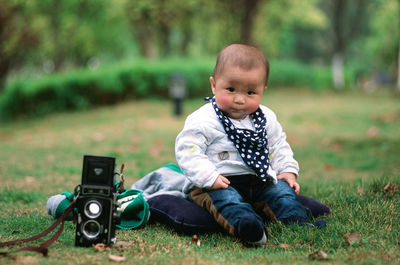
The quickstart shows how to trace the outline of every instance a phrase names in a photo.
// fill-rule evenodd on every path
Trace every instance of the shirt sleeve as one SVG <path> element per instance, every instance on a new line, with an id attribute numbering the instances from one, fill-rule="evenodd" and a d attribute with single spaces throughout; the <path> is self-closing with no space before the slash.
<path id="1" fill-rule="evenodd" d="M 269 150 L 270 158 L 270 162 L 273 169 L 278 175 L 284 172 L 294 173 L 297 177 L 299 172 L 299 166 L 298 162 L 294 159 L 292 150 L 290 146 L 286 140 L 286 135 L 277 119 L 275 114 L 271 110 L 267 109 L 266 111 L 267 121 L 267 130 Z"/>
<path id="2" fill-rule="evenodd" d="M 210 188 L 218 177 L 219 173 L 216 167 L 209 159 L 206 154 L 207 146 L 211 140 L 209 130 L 203 127 L 205 126 L 192 121 L 188 118 L 183 129 L 177 137 L 175 145 L 175 151 L 176 159 L 186 178 L 195 186 L 201 188 Z"/>

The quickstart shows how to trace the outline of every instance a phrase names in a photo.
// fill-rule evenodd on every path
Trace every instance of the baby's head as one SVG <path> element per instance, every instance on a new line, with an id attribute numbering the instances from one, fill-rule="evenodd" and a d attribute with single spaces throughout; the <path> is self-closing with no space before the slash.
<path id="1" fill-rule="evenodd" d="M 230 44 L 221 50 L 217 58 L 216 64 L 214 68 L 213 74 L 213 78 L 216 80 L 220 74 L 224 74 L 225 66 L 228 65 L 235 66 L 247 71 L 251 70 L 255 68 L 263 68 L 265 75 L 265 87 L 268 81 L 269 75 L 269 63 L 263 52 L 257 47 L 245 44 Z"/>
<path id="2" fill-rule="evenodd" d="M 215 68 L 213 74 L 210 78 L 210 83 L 217 105 L 228 117 L 239 120 L 243 119 L 248 115 L 256 111 L 258 108 L 268 80 L 269 70 L 269 64 L 263 53 L 257 47 L 241 44 L 231 44 L 223 49 L 218 56 Z"/>

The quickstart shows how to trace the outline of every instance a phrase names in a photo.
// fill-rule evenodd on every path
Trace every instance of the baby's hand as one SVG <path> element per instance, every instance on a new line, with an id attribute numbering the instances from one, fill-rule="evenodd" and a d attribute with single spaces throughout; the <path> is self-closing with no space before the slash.
<path id="1" fill-rule="evenodd" d="M 297 194 L 298 194 L 300 190 L 300 186 L 297 182 L 296 179 L 296 175 L 292 173 L 284 172 L 277 176 L 278 181 L 279 180 L 283 180 L 288 183 L 291 188 L 293 188 L 296 193 Z"/>
<path id="2" fill-rule="evenodd" d="M 212 190 L 221 189 L 227 189 L 230 183 L 230 181 L 228 179 L 221 175 L 219 175 L 213 184 L 211 188 Z"/>

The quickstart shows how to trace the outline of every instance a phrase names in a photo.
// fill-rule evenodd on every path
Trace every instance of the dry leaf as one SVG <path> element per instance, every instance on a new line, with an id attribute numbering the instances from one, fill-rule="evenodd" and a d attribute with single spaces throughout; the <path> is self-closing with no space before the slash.
<path id="1" fill-rule="evenodd" d="M 389 184 L 386 184 L 383 190 L 383 191 L 386 195 L 387 193 L 393 195 L 398 193 L 399 191 L 399 186 L 398 188 L 395 184 L 391 183 L 387 183 Z"/>
<path id="2" fill-rule="evenodd" d="M 0 141 L 6 141 L 11 140 L 13 135 L 10 133 L 0 133 Z"/>
<path id="3" fill-rule="evenodd" d="M 287 137 L 287 141 L 291 146 L 294 145 L 298 144 L 299 140 L 297 136 L 295 136 L 291 135 Z"/>
<path id="4" fill-rule="evenodd" d="M 99 244 L 94 244 L 92 245 L 95 251 L 99 252 L 108 251 L 110 250 L 110 247 L 103 243 L 97 243 Z"/>
<path id="5" fill-rule="evenodd" d="M 117 241 L 114 245 L 114 246 L 119 247 L 127 247 L 133 245 L 133 242 L 125 241 Z"/>
<path id="6" fill-rule="evenodd" d="M 129 150 L 133 153 L 135 153 L 139 151 L 139 147 L 137 143 L 134 143 L 130 145 Z"/>
<path id="7" fill-rule="evenodd" d="M 110 261 L 118 262 L 122 262 L 126 260 L 126 257 L 122 256 L 120 256 L 109 254 L 108 257 Z"/>
<path id="8" fill-rule="evenodd" d="M 389 112 L 385 113 L 381 114 L 383 115 L 379 115 L 372 117 L 372 119 L 380 123 L 395 123 L 399 118 L 399 114 L 398 114 L 395 112 Z"/>
<path id="9" fill-rule="evenodd" d="M 331 150 L 335 152 L 339 152 L 343 150 L 342 145 L 340 143 L 336 142 L 331 145 Z"/>
<path id="10" fill-rule="evenodd" d="M 315 251 L 309 254 L 308 257 L 311 260 L 329 260 L 327 253 L 325 253 L 325 252 L 321 250 L 316 250 L 318 251 Z"/>
<path id="11" fill-rule="evenodd" d="M 105 137 L 104 134 L 98 132 L 96 133 L 92 136 L 92 139 L 97 142 L 101 142 L 103 141 Z"/>
<path id="12" fill-rule="evenodd" d="M 150 153 L 152 157 L 156 157 L 155 158 L 160 156 L 162 148 L 163 148 L 164 144 L 164 142 L 160 139 L 156 139 L 158 140 L 155 140 L 151 148 L 150 149 Z"/>
<path id="13" fill-rule="evenodd" d="M 365 195 L 365 191 L 362 187 L 358 186 L 357 191 L 360 195 Z"/>
<path id="14" fill-rule="evenodd" d="M 323 166 L 324 170 L 329 171 L 331 171 L 335 169 L 335 167 L 331 164 L 324 164 Z"/>
<path id="15" fill-rule="evenodd" d="M 378 130 L 374 127 L 371 127 L 367 130 L 366 135 L 367 133 L 367 137 L 372 138 L 376 138 L 378 134 Z"/>
<path id="16" fill-rule="evenodd" d="M 30 184 L 37 182 L 36 181 L 35 177 L 31 176 L 26 176 L 25 179 L 25 183 Z"/>
<path id="17" fill-rule="evenodd" d="M 190 244 L 197 244 L 195 245 L 200 246 L 200 240 L 198 236 L 199 235 L 194 234 L 196 235 L 193 235 L 192 239 Z"/>
<path id="18" fill-rule="evenodd" d="M 346 241 L 351 245 L 355 244 L 356 242 L 357 244 L 361 242 L 361 235 L 357 233 L 351 233 L 353 234 L 346 233 L 343 237 L 348 240 Z"/>
<path id="19" fill-rule="evenodd" d="M 54 162 L 55 160 L 55 156 L 52 154 L 51 154 L 47 156 L 47 161 L 50 162 Z"/>
<path id="20" fill-rule="evenodd" d="M 123 148 L 121 147 L 117 147 L 115 148 L 114 149 L 114 153 L 119 154 L 123 153 Z"/>
<path id="21" fill-rule="evenodd" d="M 293 247 L 288 244 L 282 243 L 277 246 L 284 249 L 290 249 Z"/>
<path id="22" fill-rule="evenodd" d="M 38 261 L 38 258 L 33 256 L 19 256 L 15 257 L 10 255 L 10 259 L 14 261 L 13 263 L 16 264 L 25 265 L 36 264 L 40 263 Z"/>

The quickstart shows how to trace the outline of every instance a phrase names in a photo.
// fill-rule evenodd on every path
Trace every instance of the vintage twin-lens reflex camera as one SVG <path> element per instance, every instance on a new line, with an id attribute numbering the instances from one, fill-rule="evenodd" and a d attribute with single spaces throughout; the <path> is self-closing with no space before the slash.
<path id="1" fill-rule="evenodd" d="M 118 192 L 115 187 L 115 158 L 111 157 L 96 156 L 84 155 L 82 175 L 82 183 L 80 187 L 79 194 L 76 200 L 77 218 L 75 245 L 87 247 L 93 244 L 102 243 L 109 245 L 116 242 L 115 233 L 115 229 L 120 220 L 120 212 L 118 211 L 117 198 Z"/>

